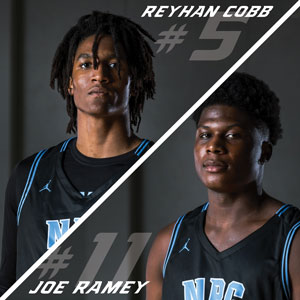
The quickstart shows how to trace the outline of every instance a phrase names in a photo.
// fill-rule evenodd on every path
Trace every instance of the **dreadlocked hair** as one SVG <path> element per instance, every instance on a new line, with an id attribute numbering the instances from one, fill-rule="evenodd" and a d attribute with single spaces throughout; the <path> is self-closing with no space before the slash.
<path id="1" fill-rule="evenodd" d="M 131 130 L 134 125 L 137 132 L 139 127 L 145 99 L 153 99 L 155 91 L 155 81 L 152 62 L 153 52 L 145 38 L 146 37 L 152 41 L 155 41 L 151 35 L 139 25 L 127 18 L 107 13 L 95 11 L 91 14 L 83 16 L 78 20 L 77 24 L 70 29 L 64 37 L 57 49 L 53 59 L 50 82 L 50 87 L 55 90 L 55 84 L 58 91 L 66 101 L 67 112 L 70 118 L 67 128 L 67 133 L 77 132 L 77 110 L 75 105 L 73 96 L 68 93 L 69 81 L 72 76 L 72 71 L 76 52 L 78 47 L 81 42 L 91 35 L 95 35 L 92 51 L 94 68 L 98 68 L 98 58 L 97 53 L 101 37 L 108 35 L 112 37 L 117 60 L 120 61 L 120 47 L 123 47 L 126 57 L 131 79 L 129 105 Z M 120 77 L 120 69 L 118 71 Z"/>

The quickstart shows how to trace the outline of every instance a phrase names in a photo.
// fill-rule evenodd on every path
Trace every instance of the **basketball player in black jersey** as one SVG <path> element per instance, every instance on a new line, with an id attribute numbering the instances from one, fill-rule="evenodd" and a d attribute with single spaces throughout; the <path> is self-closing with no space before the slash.
<path id="1" fill-rule="evenodd" d="M 272 147 L 281 136 L 281 126 L 279 116 L 279 100 L 265 83 L 249 75 L 242 73 L 235 73 L 206 101 L 194 115 L 197 126 L 194 154 L 197 173 L 208 190 L 208 202 L 169 225 L 158 234 L 149 255 L 147 267 L 147 278 L 150 282 L 147 291 L 147 300 L 171 299 L 176 300 L 229 300 L 233 299 L 254 300 L 300 300 L 300 231 L 300 214 L 299 209 L 283 203 L 273 198 L 264 191 L 262 185 L 264 167 L 271 157 Z"/>
<path id="2" fill-rule="evenodd" d="M 154 96 L 155 84 L 152 63 L 153 52 L 145 38 L 153 40 L 150 34 L 137 24 L 126 18 L 106 13 L 95 11 L 91 14 L 81 17 L 76 25 L 68 31 L 58 48 L 53 60 L 50 84 L 53 89 L 56 85 L 59 92 L 66 101 L 70 121 L 67 128 L 68 133 L 77 133 L 77 136 L 49 149 L 43 150 L 18 164 L 9 181 L 6 194 L 0 282 L 0 295 L 18 278 L 80 218 L 84 212 L 96 202 L 100 197 L 153 143 L 148 140 L 138 138 L 133 132 L 134 127 L 139 127 L 144 101 Z"/>

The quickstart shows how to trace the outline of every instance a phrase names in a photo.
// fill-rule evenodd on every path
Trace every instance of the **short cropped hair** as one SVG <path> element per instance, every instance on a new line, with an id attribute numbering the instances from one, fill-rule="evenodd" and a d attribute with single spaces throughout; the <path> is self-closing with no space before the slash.
<path id="1" fill-rule="evenodd" d="M 129 19 L 124 17 L 98 11 L 93 11 L 92 13 L 81 17 L 76 24 L 66 34 L 57 49 L 53 60 L 50 81 L 50 86 L 54 89 L 56 85 L 59 92 L 66 101 L 67 110 L 70 120 L 67 129 L 68 133 L 77 132 L 77 111 L 73 97 L 68 91 L 70 77 L 71 79 L 75 55 L 79 45 L 83 40 L 92 35 L 96 35 L 92 49 L 94 64 L 95 69 L 98 65 L 97 51 L 102 35 L 110 35 L 113 40 L 116 54 L 118 61 L 120 58 L 120 44 L 123 48 L 125 53 L 131 79 L 129 105 L 131 130 L 133 125 L 138 129 L 141 119 L 141 113 L 143 109 L 145 99 L 153 98 L 155 91 L 155 81 L 152 62 L 153 53 L 145 37 L 153 41 L 155 41 L 151 35 L 139 25 Z"/>
<path id="2" fill-rule="evenodd" d="M 251 116 L 258 126 L 264 125 L 268 129 L 269 135 L 269 141 L 274 145 L 277 143 L 278 139 L 282 137 L 282 129 L 280 119 L 280 109 L 279 100 L 273 91 L 271 91 L 267 84 L 253 76 L 245 73 L 236 72 L 227 79 L 198 109 L 193 115 L 193 117 L 197 127 L 202 112 L 205 108 L 214 105 L 223 105 L 234 106 L 247 113 Z"/>

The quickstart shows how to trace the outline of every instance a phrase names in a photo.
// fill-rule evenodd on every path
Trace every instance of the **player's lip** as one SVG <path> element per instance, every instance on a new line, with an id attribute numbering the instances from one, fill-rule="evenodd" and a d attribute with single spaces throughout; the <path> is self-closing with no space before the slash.
<path id="1" fill-rule="evenodd" d="M 97 85 L 97 86 L 92 87 L 88 92 L 88 94 L 107 94 L 108 92 L 108 90 L 107 89 L 102 87 L 102 86 Z"/>
<path id="2" fill-rule="evenodd" d="M 222 172 L 228 169 L 228 165 L 225 161 L 213 159 L 208 159 L 203 162 L 203 167 L 207 172 L 214 173 Z"/>

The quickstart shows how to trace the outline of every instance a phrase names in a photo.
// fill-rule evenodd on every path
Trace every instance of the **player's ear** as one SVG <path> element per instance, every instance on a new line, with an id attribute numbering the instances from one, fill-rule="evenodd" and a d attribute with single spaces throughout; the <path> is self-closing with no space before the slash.
<path id="1" fill-rule="evenodd" d="M 259 162 L 262 166 L 265 162 L 269 161 L 272 155 L 272 148 L 273 148 L 270 142 L 266 141 L 263 141 L 262 145 L 262 149 L 261 156 L 259 160 Z"/>
<path id="2" fill-rule="evenodd" d="M 73 81 L 72 77 L 69 78 L 68 91 L 69 95 L 73 96 Z"/>

